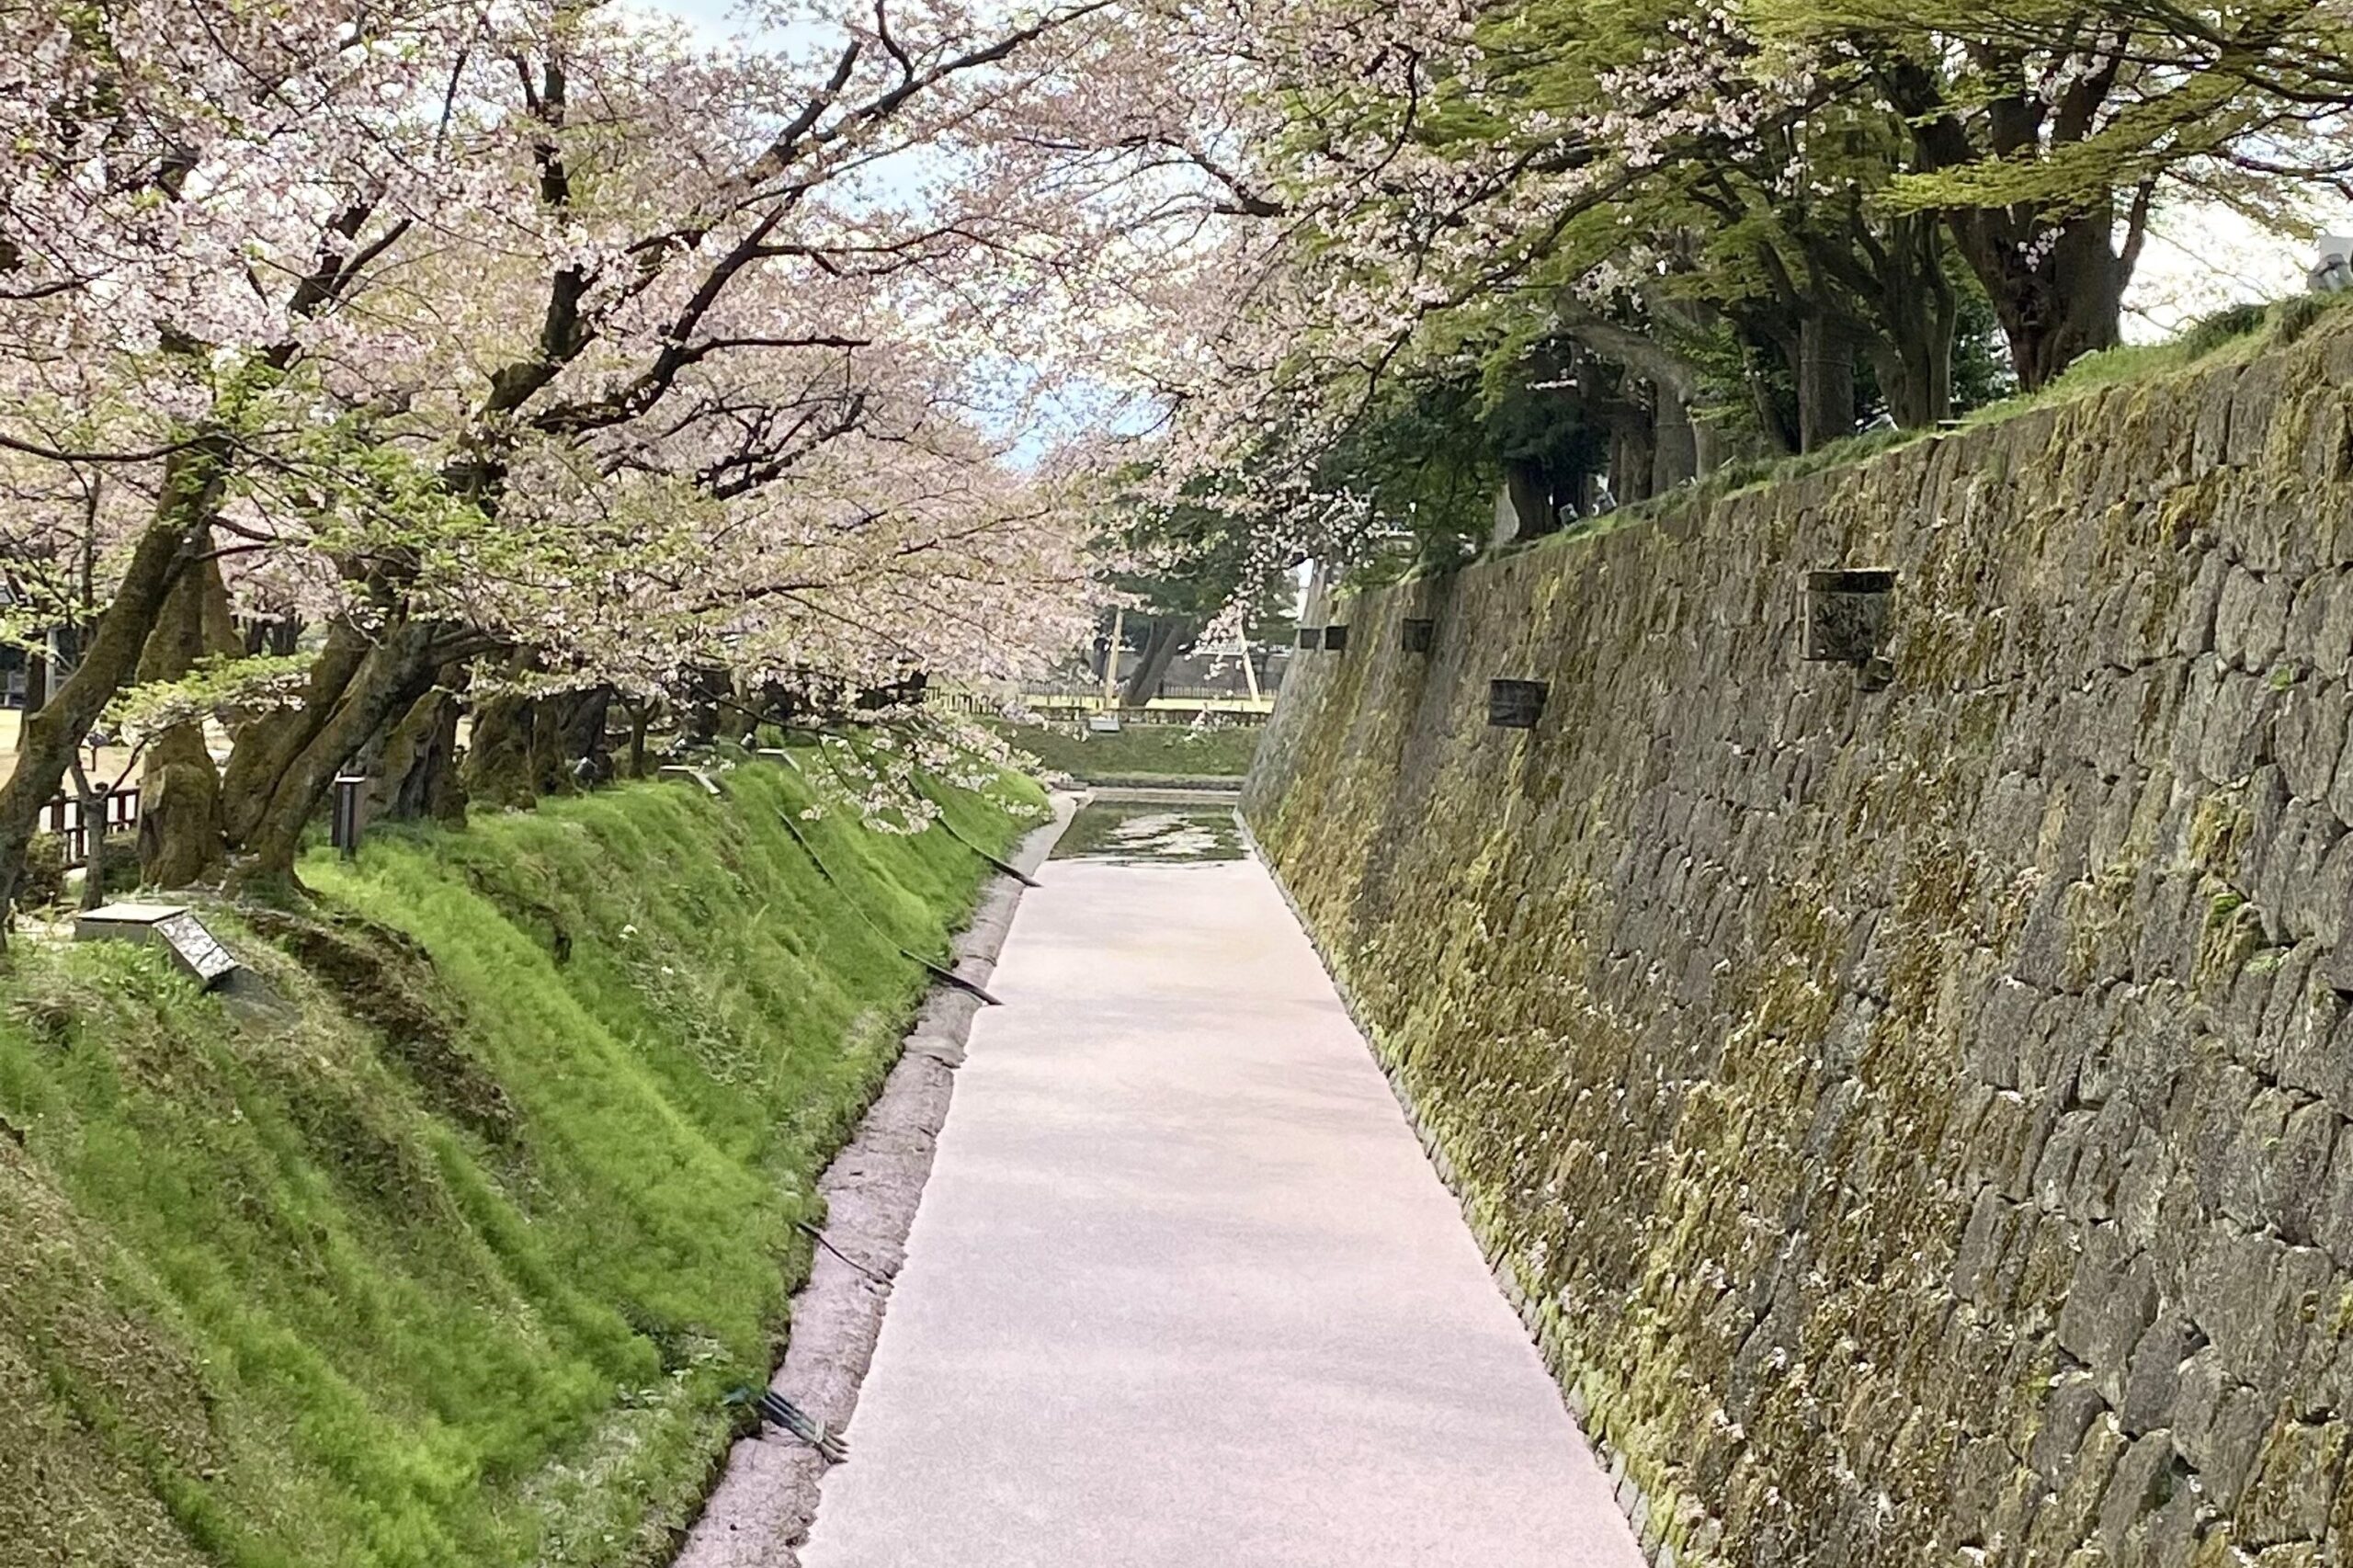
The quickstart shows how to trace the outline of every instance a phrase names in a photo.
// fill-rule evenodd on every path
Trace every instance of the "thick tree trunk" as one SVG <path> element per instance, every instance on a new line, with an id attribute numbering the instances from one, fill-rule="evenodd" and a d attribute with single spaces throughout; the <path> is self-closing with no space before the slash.
<path id="1" fill-rule="evenodd" d="M 1154 618 L 1141 657 L 1129 676 L 1120 697 L 1123 707 L 1143 708 L 1155 694 L 1180 646 L 1194 634 L 1190 622 L 1180 617 L 1163 615 Z"/>
<path id="2" fill-rule="evenodd" d="M 1800 450 L 1810 451 L 1855 433 L 1857 403 L 1854 370 L 1855 337 L 1847 325 L 1827 312 L 1814 310 L 1802 318 L 1799 329 L 1796 370 Z"/>
<path id="3" fill-rule="evenodd" d="M 1944 226 L 1924 212 L 1894 221 L 1891 233 L 1890 259 L 1881 293 L 1886 336 L 1893 352 L 1893 371 L 1880 371 L 1892 418 L 1906 428 L 1930 427 L 1951 416 L 1953 347 L 1961 302 L 1946 273 L 1947 236 Z"/>
<path id="4" fill-rule="evenodd" d="M 1651 495 L 1655 461 L 1655 424 L 1648 410 L 1635 410 L 1632 416 L 1640 421 L 1639 429 L 1631 424 L 1615 424 L 1612 431 L 1608 477 L 1613 501 L 1620 506 L 1637 504 Z"/>
<path id="5" fill-rule="evenodd" d="M 684 671 L 679 703 L 680 742 L 687 746 L 706 746 L 715 744 L 722 717 L 722 706 L 731 695 L 732 686 L 724 671 L 697 666 Z"/>
<path id="6" fill-rule="evenodd" d="M 155 737 L 142 774 L 138 850 L 142 882 L 160 887 L 186 887 L 217 873 L 226 858 L 221 780 L 201 722 L 178 725 Z M 229 615 L 229 597 L 217 561 L 208 557 L 180 574 L 148 639 L 136 674 L 140 682 L 177 680 L 210 654 L 233 654 L 242 643 Z M 209 528 L 193 539 L 194 549 L 209 552 Z"/>
<path id="7" fill-rule="evenodd" d="M 157 509 L 136 542 L 114 597 L 100 617 L 77 667 L 38 711 L 27 715 L 20 733 L 15 769 L 0 790 L 0 918 L 11 904 L 26 850 L 42 806 L 55 795 L 84 738 L 109 701 L 132 675 L 150 629 L 178 574 L 188 564 L 194 540 L 208 527 L 222 494 L 229 451 L 226 440 L 206 438 L 184 447 L 166 459 Z"/>
<path id="8" fill-rule="evenodd" d="M 1651 494 L 1659 495 L 1699 476 L 1699 434 L 1686 404 L 1669 388 L 1654 383 L 1654 426 Z"/>
<path id="9" fill-rule="evenodd" d="M 1954 208 L 1942 214 L 1955 247 L 1981 284 L 2008 339 L 2013 366 L 2024 391 L 2039 390 L 2081 356 L 2120 342 L 2121 298 L 2145 234 L 2153 186 L 2143 185 L 2132 198 L 2122 252 L 2116 248 L 2117 209 L 2113 193 L 2055 222 L 2023 206 Z M 2076 75 L 2054 103 L 2036 96 L 1999 96 L 1977 106 L 1981 141 L 1946 97 L 1946 85 L 1927 62 L 1892 60 L 1880 71 L 1880 85 L 1910 125 L 1919 168 L 1924 172 L 1959 169 L 1985 158 L 2035 160 L 2078 152 L 2092 136 L 2101 108 L 2120 78 L 2112 68 Z"/>
<path id="10" fill-rule="evenodd" d="M 337 774 L 383 727 L 429 690 L 435 668 L 432 648 L 440 627 L 438 623 L 398 620 L 382 629 L 324 722 L 285 768 L 246 843 L 249 857 L 236 867 L 232 884 L 243 890 L 289 883 L 304 829 L 324 801 Z"/>
<path id="11" fill-rule="evenodd" d="M 633 779 L 643 779 L 648 774 L 647 736 L 653 711 L 653 702 L 642 699 L 628 705 L 630 733 L 627 776 Z"/>
<path id="12" fill-rule="evenodd" d="M 254 719 L 237 733 L 222 779 L 222 826 L 231 849 L 242 848 L 252 839 L 285 771 L 322 731 L 370 649 L 369 639 L 347 619 L 331 624 L 325 642 L 313 661 L 300 705 Z"/>
<path id="13" fill-rule="evenodd" d="M 1562 520 L 1556 507 L 1549 476 L 1540 465 L 1526 460 L 1506 460 L 1505 466 L 1506 493 L 1518 522 L 1515 537 L 1523 539 L 1538 537 L 1556 531 Z"/>
<path id="14" fill-rule="evenodd" d="M 185 887 L 206 880 L 221 870 L 227 851 L 222 829 L 222 797 L 218 773 L 198 726 L 180 726 L 159 737 L 152 746 L 141 780 L 141 804 L 137 840 L 142 882 L 157 887 Z"/>
<path id="15" fill-rule="evenodd" d="M 1757 455 L 1776 458 L 1787 456 L 1802 449 L 1802 429 L 1792 425 L 1773 384 L 1756 369 L 1752 360 L 1745 381 L 1761 450 Z M 1784 358 L 1793 377 L 1800 359 L 1793 346 Z"/>
<path id="16" fill-rule="evenodd" d="M 381 821 L 433 820 L 455 824 L 464 821 L 467 800 L 459 774 L 457 733 L 461 704 L 456 691 L 445 681 L 419 698 L 392 727 L 382 744 L 369 799 L 370 815 Z"/>
<path id="17" fill-rule="evenodd" d="M 530 807 L 540 792 L 533 753 L 536 702 L 515 692 L 500 692 L 477 703 L 460 777 L 470 802 L 494 809 L 516 810 Z"/>
<path id="18" fill-rule="evenodd" d="M 543 706 L 540 723 L 553 744 L 556 763 L 564 779 L 573 787 L 600 785 L 611 781 L 616 771 L 605 735 L 613 696 L 611 687 L 601 686 L 567 695 Z"/>
<path id="19" fill-rule="evenodd" d="M 2130 261 L 2117 255 L 2112 245 L 2113 211 L 2104 203 L 2096 210 L 2026 238 L 2006 211 L 1969 210 L 1950 214 L 1949 224 L 1956 244 L 1984 288 L 2009 344 L 2013 367 L 2023 390 L 2040 390 L 2083 355 L 2114 347 L 2120 341 L 2120 300 L 2131 270 Z"/>

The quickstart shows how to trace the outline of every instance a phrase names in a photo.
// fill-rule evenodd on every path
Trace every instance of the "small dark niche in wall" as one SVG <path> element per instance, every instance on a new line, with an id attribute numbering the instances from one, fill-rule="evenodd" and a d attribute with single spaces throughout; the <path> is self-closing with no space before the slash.
<path id="1" fill-rule="evenodd" d="M 1540 717 L 1548 694 L 1547 683 L 1536 681 L 1514 679 L 1494 679 L 1489 684 L 1488 722 L 1491 727 L 1532 731 Z"/>
<path id="2" fill-rule="evenodd" d="M 1331 624 L 1324 628 L 1323 646 L 1326 651 L 1338 652 L 1346 650 L 1348 629 L 1347 624 Z"/>
<path id="3" fill-rule="evenodd" d="M 1808 661 L 1848 664 L 1861 669 L 1878 659 L 1891 615 L 1895 572 L 1885 569 L 1810 571 L 1807 574 L 1803 657 Z"/>
<path id="4" fill-rule="evenodd" d="M 1401 641 L 1402 650 L 1408 653 L 1429 653 L 1434 647 L 1436 620 L 1425 619 L 1408 619 L 1402 623 Z"/>
<path id="5" fill-rule="evenodd" d="M 1322 628 L 1299 627 L 1296 633 L 1296 647 L 1302 651 L 1316 649 L 1322 645 Z"/>

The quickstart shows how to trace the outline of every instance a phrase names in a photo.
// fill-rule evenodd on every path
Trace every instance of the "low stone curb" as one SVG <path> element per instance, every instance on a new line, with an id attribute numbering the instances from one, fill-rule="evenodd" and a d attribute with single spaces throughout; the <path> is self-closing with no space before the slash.
<path id="1" fill-rule="evenodd" d="M 972 1019 L 983 1004 L 968 993 L 942 985 L 933 987 L 903 1042 L 902 1055 L 850 1141 L 829 1165 L 818 1183 L 827 1218 L 808 1281 L 792 1300 L 788 1353 L 769 1386 L 835 1432 L 847 1428 L 870 1361 L 952 1095 L 955 1070 L 963 1062 Z M 815 1514 L 826 1463 L 813 1449 L 778 1431 L 739 1440 L 674 1561 L 676 1568 L 795 1568 Z M 1015 877 L 996 875 L 955 945 L 955 973 L 984 987 L 1006 937 L 1024 887 Z M 1053 821 L 1031 833 L 1010 858 L 1026 874 L 1035 873 L 1073 816 L 1078 799 L 1058 794 Z"/>

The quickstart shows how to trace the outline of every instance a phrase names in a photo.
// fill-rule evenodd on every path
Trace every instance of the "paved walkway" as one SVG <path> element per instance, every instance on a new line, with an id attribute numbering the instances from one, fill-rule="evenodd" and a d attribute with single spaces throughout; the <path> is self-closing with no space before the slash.
<path id="1" fill-rule="evenodd" d="M 828 1472 L 805 1568 L 1639 1568 L 1640 1559 L 1606 1483 L 1275 887 L 1258 865 L 1143 866 L 1052 861 L 1021 907 L 991 987 L 1007 1004 L 979 1017 L 873 1364 L 849 1430 L 852 1460 Z"/>

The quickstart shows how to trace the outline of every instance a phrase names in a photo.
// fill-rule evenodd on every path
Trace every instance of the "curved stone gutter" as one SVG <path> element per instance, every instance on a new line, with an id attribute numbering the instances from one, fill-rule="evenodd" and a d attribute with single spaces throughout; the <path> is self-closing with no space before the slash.
<path id="1" fill-rule="evenodd" d="M 827 1223 L 807 1282 L 792 1300 L 788 1353 L 769 1387 L 835 1432 L 849 1423 L 874 1348 L 949 1106 L 978 997 L 941 984 L 933 988 L 904 1041 L 903 1054 L 852 1140 L 831 1163 L 818 1185 L 826 1205 Z M 720 1480 L 674 1561 L 676 1568 L 794 1568 L 815 1511 L 826 1460 L 790 1436 L 772 1428 L 734 1444 Z M 996 875 L 955 946 L 957 974 L 984 987 L 1006 938 L 1023 888 L 1019 881 Z M 1010 858 L 1025 873 L 1034 873 L 1073 816 L 1079 799 L 1057 794 L 1053 820 L 1029 835 Z"/>

